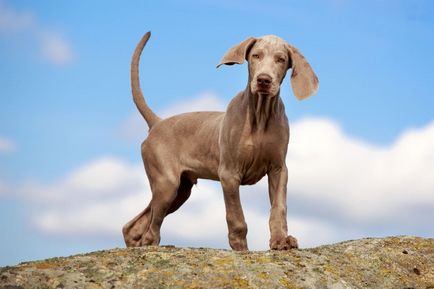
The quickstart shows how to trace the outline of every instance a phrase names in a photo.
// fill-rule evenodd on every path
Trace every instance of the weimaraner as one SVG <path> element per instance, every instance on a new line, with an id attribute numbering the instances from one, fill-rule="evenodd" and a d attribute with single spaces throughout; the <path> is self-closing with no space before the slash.
<path id="1" fill-rule="evenodd" d="M 122 228 L 126 246 L 158 245 L 160 241 L 160 229 L 164 218 L 169 214 L 174 212 L 189 198 L 193 184 L 200 178 L 220 181 L 223 188 L 229 243 L 233 250 L 248 250 L 246 235 L 247 228 L 240 201 L 239 186 L 255 184 L 267 174 L 271 207 L 269 222 L 271 236 L 269 244 L 271 249 L 284 250 L 298 247 L 297 239 L 287 235 L 287 203 L 286 199 L 287 183 L 287 168 L 285 162 L 289 137 L 289 127 L 283 103 L 280 97 L 280 86 L 288 69 L 292 69 L 291 82 L 294 95 L 299 99 L 304 99 L 316 93 L 319 85 L 318 79 L 308 62 L 298 50 L 279 37 L 270 35 L 257 38 L 249 38 L 233 47 L 226 53 L 217 67 L 221 65 L 241 64 L 247 59 L 249 76 L 247 88 L 232 99 L 225 112 L 196 112 L 186 113 L 163 119 L 159 118 L 146 104 L 140 88 L 138 66 L 141 53 L 151 34 L 147 32 L 136 47 L 131 63 L 131 83 L 134 102 L 149 126 L 149 134 L 141 146 L 142 157 L 152 192 L 152 198 L 148 206 L 138 215 Z"/>

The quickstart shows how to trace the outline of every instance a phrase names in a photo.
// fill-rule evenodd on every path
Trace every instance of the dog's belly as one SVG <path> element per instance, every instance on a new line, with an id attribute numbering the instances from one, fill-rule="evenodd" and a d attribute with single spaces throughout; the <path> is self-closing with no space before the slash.
<path id="1" fill-rule="evenodd" d="M 178 154 L 182 171 L 193 179 L 201 178 L 204 179 L 218 180 L 218 169 L 220 158 L 220 153 L 218 145 L 219 132 L 221 119 L 223 118 L 223 113 L 219 112 L 194 112 L 180 115 L 179 117 L 175 117 L 177 120 L 173 127 L 176 141 L 176 146 L 179 147 Z M 178 134 L 180 130 L 182 133 Z"/>
<path id="2" fill-rule="evenodd" d="M 190 177 L 190 179 L 196 180 L 197 179 L 207 179 L 219 181 L 218 172 L 218 167 L 219 163 L 217 157 L 213 157 L 206 160 L 197 159 L 193 159 L 187 160 L 183 163 L 184 166 L 183 173 Z"/>
<path id="3" fill-rule="evenodd" d="M 259 181 L 266 175 L 267 171 L 267 169 L 265 168 L 250 168 L 243 176 L 242 180 L 241 181 L 241 185 L 251 185 L 255 184 Z"/>

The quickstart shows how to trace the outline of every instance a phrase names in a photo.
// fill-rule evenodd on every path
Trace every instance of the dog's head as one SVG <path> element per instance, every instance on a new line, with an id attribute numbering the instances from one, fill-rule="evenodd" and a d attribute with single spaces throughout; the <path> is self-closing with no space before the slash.
<path id="1" fill-rule="evenodd" d="M 291 80 L 292 89 L 295 96 L 300 100 L 304 99 L 316 93 L 319 85 L 318 79 L 310 65 L 301 53 L 295 48 L 279 37 L 272 35 L 268 35 L 258 38 L 249 38 L 236 45 L 228 50 L 217 67 L 223 64 L 229 65 L 236 64 L 241 64 L 247 59 L 249 66 L 249 88 L 252 93 L 265 95 L 273 97 L 279 94 L 281 84 L 285 76 L 288 69 L 292 69 Z"/>

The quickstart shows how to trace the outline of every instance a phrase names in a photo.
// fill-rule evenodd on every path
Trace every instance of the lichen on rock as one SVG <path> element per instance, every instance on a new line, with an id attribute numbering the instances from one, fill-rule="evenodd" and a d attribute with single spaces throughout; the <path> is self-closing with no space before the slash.
<path id="1" fill-rule="evenodd" d="M 383 288 L 434 288 L 434 238 L 403 237 L 373 238 L 350 241 L 308 249 L 284 251 L 240 252 L 212 249 L 175 248 L 171 246 L 116 249 L 62 258 L 56 258 L 33 262 L 22 263 L 16 266 L 0 268 L 0 289 L 45 288 L 221 288 Z"/>

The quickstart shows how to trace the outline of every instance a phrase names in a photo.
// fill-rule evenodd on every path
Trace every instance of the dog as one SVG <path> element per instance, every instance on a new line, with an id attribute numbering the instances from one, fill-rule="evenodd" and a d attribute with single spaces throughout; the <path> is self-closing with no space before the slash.
<path id="1" fill-rule="evenodd" d="M 131 64 L 131 82 L 133 99 L 139 111 L 149 125 L 149 134 L 141 146 L 142 157 L 152 193 L 152 199 L 145 209 L 123 227 L 124 240 L 127 246 L 159 245 L 161 224 L 166 216 L 176 211 L 190 196 L 192 187 L 199 178 L 220 181 L 223 190 L 230 247 L 234 250 L 248 250 L 247 239 L 247 226 L 240 201 L 239 189 L 240 185 L 254 185 L 267 174 L 271 207 L 269 222 L 270 236 L 269 247 L 273 250 L 286 250 L 298 247 L 297 239 L 287 234 L 287 185 L 288 175 L 285 161 L 289 137 L 289 127 L 283 102 L 280 96 L 280 87 L 287 71 L 291 69 L 291 84 L 293 92 L 297 99 L 302 100 L 316 93 L 319 86 L 319 81 L 311 66 L 300 52 L 296 48 L 277 36 L 269 35 L 257 38 L 251 37 L 230 48 L 217 66 L 248 63 L 248 83 L 246 89 L 238 94 L 232 99 L 225 112 L 194 112 L 181 114 L 164 119 L 159 118 L 148 106 L 142 94 L 140 87 L 138 67 L 141 53 L 152 33 L 147 32 L 136 47 Z"/>

